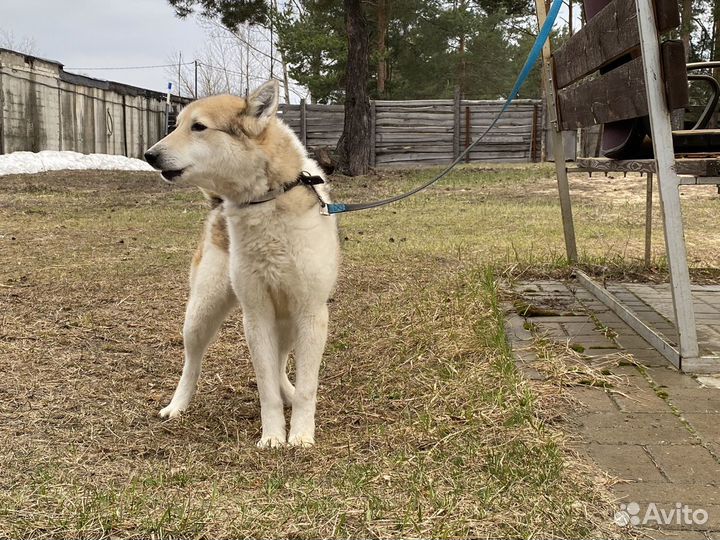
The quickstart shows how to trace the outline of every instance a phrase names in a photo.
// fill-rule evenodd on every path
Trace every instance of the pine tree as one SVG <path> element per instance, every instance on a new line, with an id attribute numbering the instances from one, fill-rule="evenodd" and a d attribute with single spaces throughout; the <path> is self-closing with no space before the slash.
<path id="1" fill-rule="evenodd" d="M 458 85 L 466 97 L 492 99 L 502 97 L 509 91 L 531 45 L 533 19 L 524 15 L 528 12 L 527 4 L 518 0 L 484 0 L 480 2 L 459 0 L 453 4 L 442 0 L 375 0 L 366 10 L 370 46 L 368 92 L 376 99 L 450 98 Z M 343 99 L 347 53 L 343 6 L 341 0 L 307 0 L 302 2 L 303 15 L 286 17 L 280 31 L 280 47 L 288 62 L 291 76 L 310 89 L 313 99 L 322 103 L 335 102 Z M 535 97 L 538 86 L 527 85 L 523 97 Z M 490 13 L 484 6 L 485 2 L 498 12 Z M 508 16 L 507 9 L 516 10 Z"/>
<path id="2" fill-rule="evenodd" d="M 223 0 L 167 0 L 175 10 L 178 17 L 184 18 L 193 13 L 198 12 L 209 19 L 217 19 L 227 28 L 234 31 L 241 25 L 246 23 L 266 25 L 269 20 L 271 5 L 267 0 L 235 0 L 231 1 Z"/>

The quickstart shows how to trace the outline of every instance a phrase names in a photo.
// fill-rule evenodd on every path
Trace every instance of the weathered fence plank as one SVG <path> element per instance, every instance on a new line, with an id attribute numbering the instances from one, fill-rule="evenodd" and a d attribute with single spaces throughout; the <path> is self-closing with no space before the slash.
<path id="1" fill-rule="evenodd" d="M 371 104 L 370 115 L 370 166 L 372 167 L 376 166 L 377 158 L 377 144 L 378 140 L 377 133 L 377 113 L 376 102 L 372 100 Z"/>
<path id="2" fill-rule="evenodd" d="M 300 105 L 300 114 L 299 119 L 300 127 L 299 125 L 300 133 L 300 137 L 303 145 L 307 145 L 307 104 L 305 99 L 302 99 Z"/>
<path id="3" fill-rule="evenodd" d="M 456 87 L 455 89 L 453 107 L 453 158 L 457 158 L 460 153 L 460 132 L 461 128 L 460 121 L 461 99 L 462 98 L 460 88 Z"/>

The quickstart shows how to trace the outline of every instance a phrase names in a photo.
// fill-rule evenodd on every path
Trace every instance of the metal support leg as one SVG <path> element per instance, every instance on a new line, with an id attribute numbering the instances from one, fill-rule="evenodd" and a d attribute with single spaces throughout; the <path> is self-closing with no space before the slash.
<path id="1" fill-rule="evenodd" d="M 653 147 L 657 168 L 657 173 L 668 261 L 670 272 L 674 310 L 679 337 L 679 344 L 681 369 L 684 360 L 697 361 L 699 355 L 684 236 L 679 191 L 680 179 L 676 172 L 672 138 L 670 113 L 665 102 L 657 28 L 652 0 L 636 0 L 636 5 L 643 62 L 643 67 L 651 126 Z"/>
<path id="2" fill-rule="evenodd" d="M 647 173 L 646 200 L 645 232 L 644 265 L 646 269 L 650 267 L 652 254 L 651 246 L 652 240 L 652 208 L 653 186 L 653 173 Z"/>
<path id="3" fill-rule="evenodd" d="M 686 251 L 678 185 L 672 177 L 665 180 L 658 175 L 658 180 L 663 219 L 664 232 L 671 283 L 675 318 L 679 336 L 679 346 L 682 368 L 682 361 L 686 359 L 695 359 L 699 356 L 694 313 Z"/>

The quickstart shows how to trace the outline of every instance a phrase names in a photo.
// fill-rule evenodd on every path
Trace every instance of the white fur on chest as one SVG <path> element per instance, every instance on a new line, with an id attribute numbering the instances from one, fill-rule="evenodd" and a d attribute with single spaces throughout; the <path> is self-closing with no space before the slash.
<path id="1" fill-rule="evenodd" d="M 257 208 L 250 207 L 227 210 L 226 215 L 230 240 L 230 268 L 233 287 L 241 301 L 251 296 L 257 287 L 262 287 L 271 293 L 279 292 L 305 302 L 310 296 L 324 303 L 332 290 L 336 279 L 338 252 L 337 232 L 335 218 L 321 215 L 317 206 L 302 214 L 290 216 L 276 212 L 274 201 Z"/>

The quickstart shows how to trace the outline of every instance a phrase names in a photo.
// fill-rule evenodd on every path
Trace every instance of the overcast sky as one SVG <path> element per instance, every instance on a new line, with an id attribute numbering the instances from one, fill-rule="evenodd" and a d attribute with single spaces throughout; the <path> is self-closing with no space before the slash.
<path id="1" fill-rule="evenodd" d="M 141 66 L 167 64 L 170 57 L 179 51 L 191 62 L 196 52 L 202 50 L 206 34 L 194 19 L 179 20 L 166 0 L 1 0 L 0 29 L 12 32 L 17 40 L 28 37 L 35 41 L 38 56 L 58 61 L 69 71 L 82 73 L 93 77 L 122 82 L 159 91 L 166 90 L 168 76 L 165 69 L 121 70 L 78 70 L 74 68 Z"/>

